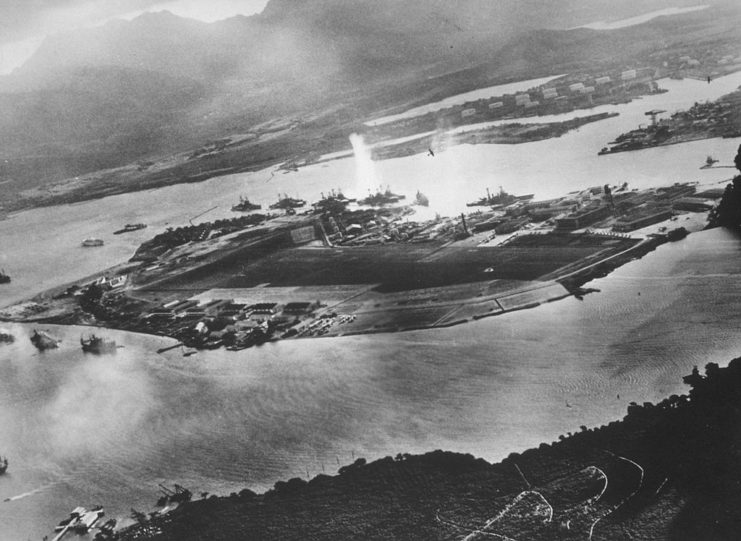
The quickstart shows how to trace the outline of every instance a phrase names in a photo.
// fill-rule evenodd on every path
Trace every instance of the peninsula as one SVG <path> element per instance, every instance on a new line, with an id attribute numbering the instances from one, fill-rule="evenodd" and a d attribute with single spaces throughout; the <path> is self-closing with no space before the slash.
<path id="1" fill-rule="evenodd" d="M 696 103 L 688 110 L 673 112 L 669 118 L 660 118 L 667 111 L 655 109 L 645 113 L 650 119 L 648 124 L 618 136 L 598 153 L 601 155 L 643 149 L 717 137 L 734 138 L 741 136 L 741 114 L 738 107 L 741 102 L 741 90 L 737 90 L 713 102 Z M 709 162 L 708 167 L 713 165 Z"/>

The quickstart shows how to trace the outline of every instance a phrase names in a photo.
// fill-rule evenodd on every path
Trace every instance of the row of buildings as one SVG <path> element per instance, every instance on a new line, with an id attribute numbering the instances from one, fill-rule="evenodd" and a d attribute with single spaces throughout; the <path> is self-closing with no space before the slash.
<path id="1" fill-rule="evenodd" d="M 567 107 L 571 101 L 584 99 L 590 102 L 595 95 L 610 95 L 619 90 L 635 84 L 648 84 L 647 91 L 658 90 L 658 86 L 653 81 L 654 70 L 649 68 L 625 70 L 593 77 L 580 76 L 559 79 L 552 83 L 512 95 L 507 95 L 488 101 L 486 108 L 489 113 L 500 113 L 505 114 L 515 110 L 533 110 L 539 107 Z M 460 113 L 462 118 L 469 118 L 481 113 L 483 108 L 478 104 L 468 104 Z"/>
<path id="2" fill-rule="evenodd" d="M 713 208 L 716 200 L 722 196 L 722 191 L 712 190 L 696 193 L 696 186 L 691 184 L 677 184 L 673 186 L 641 191 L 624 191 L 613 194 L 608 191 L 601 197 L 594 198 L 573 212 L 555 219 L 556 229 L 567 231 L 577 230 L 600 224 L 604 227 L 610 227 L 617 232 L 629 232 L 671 219 L 678 212 L 705 212 Z"/>

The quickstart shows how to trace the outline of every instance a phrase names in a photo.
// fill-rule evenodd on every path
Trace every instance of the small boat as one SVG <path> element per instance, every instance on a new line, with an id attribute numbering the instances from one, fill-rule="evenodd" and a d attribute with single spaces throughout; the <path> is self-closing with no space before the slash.
<path id="1" fill-rule="evenodd" d="M 114 231 L 113 235 L 119 235 L 124 233 L 131 232 L 138 230 L 143 229 L 147 227 L 147 225 L 143 223 L 137 223 L 135 224 L 127 224 L 121 229 Z"/>
<path id="2" fill-rule="evenodd" d="M 112 518 L 108 520 L 104 523 L 98 527 L 98 531 L 93 539 L 95 541 L 106 541 L 113 540 L 119 538 L 115 532 L 116 527 L 118 523 L 117 519 Z"/>
<path id="3" fill-rule="evenodd" d="M 713 167 L 719 160 L 714 158 L 710 155 L 708 155 L 705 161 L 705 164 L 700 168 L 703 169 L 707 169 Z"/>
<path id="4" fill-rule="evenodd" d="M 240 196 L 240 201 L 238 204 L 231 207 L 231 210 L 235 212 L 248 212 L 254 210 L 258 210 L 262 208 L 261 205 L 252 203 L 249 199 L 244 197 Z"/>
<path id="5" fill-rule="evenodd" d="M 9 463 L 7 457 L 4 457 L 0 458 L 0 475 L 1 475 L 5 474 L 8 468 Z"/>
<path id="6" fill-rule="evenodd" d="M 44 351 L 50 349 L 54 349 L 58 348 L 58 341 L 54 339 L 50 336 L 44 332 L 38 332 L 35 328 L 32 335 L 30 338 L 31 343 L 40 351 Z"/>
<path id="7" fill-rule="evenodd" d="M 104 245 L 104 241 L 102 239 L 94 238 L 90 238 L 83 240 L 81 244 L 84 247 L 97 247 L 102 246 Z"/>
<path id="8" fill-rule="evenodd" d="M 106 354 L 115 353 L 117 348 L 116 342 L 112 340 L 107 340 L 93 334 L 87 339 L 80 338 L 80 342 L 83 352 L 87 353 L 102 354 Z"/>
<path id="9" fill-rule="evenodd" d="M 0 284 L 6 284 L 11 282 L 11 277 L 7 274 L 6 274 L 4 270 L 0 270 Z"/>
<path id="10" fill-rule="evenodd" d="M 418 190 L 416 194 L 415 201 L 415 205 L 425 206 L 425 207 L 429 206 L 429 199 L 422 193 Z"/>

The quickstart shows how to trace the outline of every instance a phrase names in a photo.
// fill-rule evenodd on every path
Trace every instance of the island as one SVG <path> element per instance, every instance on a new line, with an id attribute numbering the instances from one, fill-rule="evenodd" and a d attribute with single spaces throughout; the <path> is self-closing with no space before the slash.
<path id="1" fill-rule="evenodd" d="M 627 186 L 596 186 L 547 201 L 503 192 L 472 201 L 475 210 L 456 216 L 418 220 L 413 205 L 405 205 L 406 196 L 387 189 L 360 201 L 334 191 L 304 210 L 303 205 L 279 205 L 271 215 L 257 211 L 232 218 L 167 229 L 142 244 L 129 262 L 46 292 L 0 312 L 0 319 L 19 322 L 93 325 L 175 338 L 173 347 L 242 349 L 277 340 L 394 332 L 449 326 L 532 307 L 574 295 L 580 298 L 587 292 L 582 285 L 668 242 L 682 239 L 689 231 L 704 228 L 707 214 L 724 192 L 698 189 L 694 183 L 681 183 L 647 190 L 632 190 Z"/>

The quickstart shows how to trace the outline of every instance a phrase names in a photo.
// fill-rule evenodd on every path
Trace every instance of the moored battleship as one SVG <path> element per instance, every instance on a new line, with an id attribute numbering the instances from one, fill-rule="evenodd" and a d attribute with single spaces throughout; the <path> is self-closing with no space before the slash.
<path id="1" fill-rule="evenodd" d="M 34 329 L 32 336 L 30 338 L 31 343 L 40 351 L 44 351 L 50 349 L 54 349 L 58 348 L 58 341 L 54 339 L 50 336 L 44 332 L 40 332 Z"/>
<path id="2" fill-rule="evenodd" d="M 332 190 L 327 194 L 322 193 L 320 200 L 312 204 L 315 213 L 332 213 L 336 214 L 344 211 L 348 204 L 357 201 L 354 199 L 350 199 L 345 196 L 341 190 Z"/>
<path id="3" fill-rule="evenodd" d="M 467 203 L 467 207 L 482 206 L 505 206 L 520 201 L 527 201 L 534 198 L 534 194 L 530 194 L 519 196 L 513 195 L 508 193 L 500 186 L 499 192 L 494 195 L 491 194 L 489 189 L 487 188 L 485 197 L 473 202 Z"/>
<path id="4" fill-rule="evenodd" d="M 240 196 L 240 202 L 237 204 L 231 207 L 231 210 L 235 212 L 248 212 L 254 210 L 258 210 L 262 208 L 261 205 L 252 203 L 249 199 L 244 197 Z"/>
<path id="5" fill-rule="evenodd" d="M 390 187 L 387 186 L 384 192 L 380 187 L 375 194 L 370 194 L 365 198 L 358 201 L 358 204 L 375 207 L 379 206 L 383 206 L 396 203 L 406 198 L 406 196 L 401 194 L 396 194 L 390 191 Z"/>
<path id="6" fill-rule="evenodd" d="M 93 334 L 87 339 L 80 338 L 80 342 L 83 352 L 87 353 L 104 354 L 115 353 L 117 346 L 115 341 L 102 338 Z"/>
<path id="7" fill-rule="evenodd" d="M 288 211 L 303 207 L 306 205 L 306 201 L 301 199 L 293 198 L 289 197 L 286 193 L 281 198 L 279 195 L 279 199 L 275 204 L 270 205 L 270 209 L 279 210 L 284 210 Z"/>

